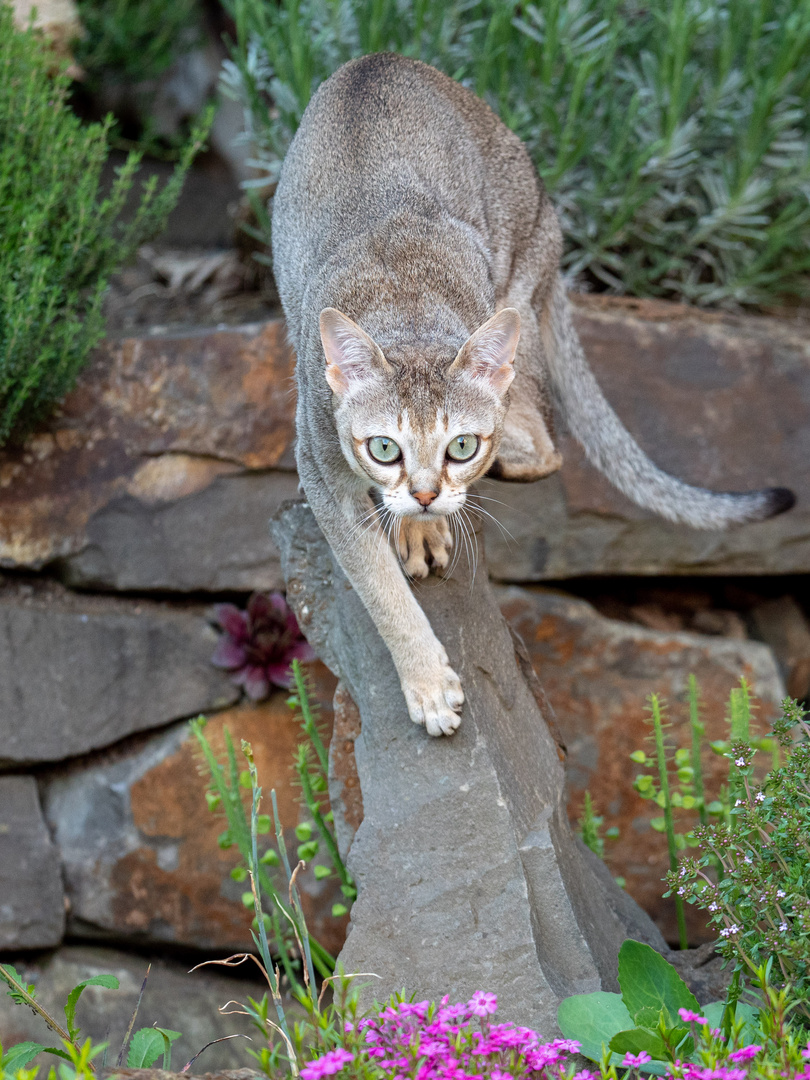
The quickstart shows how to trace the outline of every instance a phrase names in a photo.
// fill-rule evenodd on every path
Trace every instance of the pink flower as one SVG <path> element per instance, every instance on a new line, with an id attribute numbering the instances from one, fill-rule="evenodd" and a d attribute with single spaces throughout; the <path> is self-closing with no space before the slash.
<path id="1" fill-rule="evenodd" d="M 556 1049 L 564 1051 L 568 1053 L 577 1053 L 581 1048 L 581 1044 L 578 1040 L 555 1039 L 551 1045 Z"/>
<path id="2" fill-rule="evenodd" d="M 272 685 L 288 688 L 291 683 L 290 663 L 294 659 L 309 660 L 315 657 L 310 645 L 302 637 L 295 617 L 280 592 L 270 594 L 254 593 L 249 599 L 246 612 L 240 611 L 234 604 L 219 604 L 214 609 L 216 620 L 224 632 L 211 659 L 211 663 L 232 673 L 231 678 L 236 685 L 243 686 L 248 698 L 256 702 L 267 697 Z"/>
<path id="3" fill-rule="evenodd" d="M 763 1047 L 758 1045 L 749 1045 L 736 1050 L 732 1052 L 728 1055 L 730 1061 L 739 1062 L 749 1060 L 762 1051 Z"/>
<path id="4" fill-rule="evenodd" d="M 700 1014 L 685 1008 L 679 1008 L 678 1012 L 681 1019 L 688 1023 L 694 1023 L 707 1024 L 708 1022 L 706 1018 L 701 1016 Z"/>
<path id="5" fill-rule="evenodd" d="M 647 1053 L 642 1051 L 637 1054 L 632 1054 L 630 1051 L 626 1053 L 622 1062 L 623 1066 L 637 1068 L 652 1060 L 651 1056 Z"/>
<path id="6" fill-rule="evenodd" d="M 497 1011 L 497 996 L 493 993 L 487 993 L 483 991 L 476 991 L 468 1004 L 470 1010 L 475 1016 L 482 1017 L 493 1014 Z"/>
<path id="7" fill-rule="evenodd" d="M 341 1071 L 345 1064 L 354 1060 L 355 1055 L 341 1048 L 336 1048 L 304 1066 L 300 1073 L 302 1080 L 322 1080 L 323 1077 L 333 1075 Z"/>

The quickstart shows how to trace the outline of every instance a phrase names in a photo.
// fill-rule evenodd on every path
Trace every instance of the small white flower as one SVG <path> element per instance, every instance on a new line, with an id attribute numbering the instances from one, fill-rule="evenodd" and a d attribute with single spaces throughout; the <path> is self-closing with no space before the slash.
<path id="1" fill-rule="evenodd" d="M 784 898 L 786 895 L 785 891 L 781 889 L 779 889 L 776 894 L 777 898 Z"/>
<path id="2" fill-rule="evenodd" d="M 738 757 L 740 758 L 735 759 L 735 765 L 738 767 L 744 767 L 745 765 L 745 759 L 742 757 Z"/>
<path id="3" fill-rule="evenodd" d="M 709 906 L 708 909 L 710 912 L 714 912 L 718 910 L 719 910 L 719 906 L 716 902 L 712 902 Z"/>
<path id="4" fill-rule="evenodd" d="M 750 855 L 746 855 L 744 859 L 745 863 L 750 865 L 753 861 Z"/>
<path id="5" fill-rule="evenodd" d="M 780 933 L 781 932 L 786 932 L 788 929 L 788 925 L 786 922 L 782 922 L 779 926 Z"/>
<path id="6" fill-rule="evenodd" d="M 723 928 L 720 932 L 720 936 L 724 937 L 725 938 L 729 937 L 731 933 L 731 930 L 727 928 Z"/>
<path id="7" fill-rule="evenodd" d="M 682 885 L 677 891 L 677 895 L 682 896 L 686 894 L 686 890 Z"/>
<path id="8" fill-rule="evenodd" d="M 743 800 L 738 798 L 735 802 L 735 807 L 737 807 L 741 806 L 743 801 L 741 801 Z"/>
<path id="9" fill-rule="evenodd" d="M 758 802 L 764 802 L 765 798 L 765 796 L 763 792 L 759 792 L 755 797 L 755 801 Z"/>

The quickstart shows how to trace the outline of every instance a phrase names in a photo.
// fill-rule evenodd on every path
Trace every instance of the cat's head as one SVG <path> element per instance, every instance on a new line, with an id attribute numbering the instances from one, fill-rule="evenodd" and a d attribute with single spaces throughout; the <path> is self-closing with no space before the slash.
<path id="1" fill-rule="evenodd" d="M 351 469 L 379 493 L 385 507 L 398 516 L 446 516 L 463 507 L 469 485 L 488 471 L 497 453 L 507 406 L 507 391 L 514 376 L 513 362 L 520 331 L 520 316 L 514 308 L 503 309 L 481 326 L 457 351 L 435 346 L 397 346 L 389 349 L 387 358 L 374 340 L 353 321 L 334 308 L 326 308 L 320 315 L 321 336 L 326 360 L 325 377 L 334 394 L 336 424 L 343 453 Z"/>

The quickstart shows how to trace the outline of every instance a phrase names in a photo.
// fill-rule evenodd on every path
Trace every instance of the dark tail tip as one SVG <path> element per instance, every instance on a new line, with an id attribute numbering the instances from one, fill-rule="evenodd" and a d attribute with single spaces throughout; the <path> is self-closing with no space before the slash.
<path id="1" fill-rule="evenodd" d="M 796 496 L 792 490 L 785 488 L 778 487 L 768 489 L 765 493 L 767 497 L 767 509 L 765 517 L 773 517 L 788 511 L 796 504 Z"/>

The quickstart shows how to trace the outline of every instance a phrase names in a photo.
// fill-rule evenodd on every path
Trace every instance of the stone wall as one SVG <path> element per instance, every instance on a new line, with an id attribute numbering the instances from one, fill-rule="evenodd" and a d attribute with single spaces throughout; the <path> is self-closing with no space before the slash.
<path id="1" fill-rule="evenodd" d="M 205 712 L 215 741 L 225 727 L 254 744 L 263 788 L 276 787 L 289 834 L 301 815 L 289 774 L 298 733 L 281 692 L 259 706 L 239 703 L 237 688 L 208 662 L 217 636 L 209 617 L 211 601 L 281 586 L 280 563 L 267 531 L 268 518 L 298 490 L 293 457 L 292 358 L 279 320 L 235 329 L 154 334 L 105 344 L 59 412 L 23 444 L 0 452 L 0 709 L 0 949 L 6 958 L 27 952 L 26 969 L 44 988 L 57 971 L 91 973 L 105 963 L 130 970 L 140 955 L 163 958 L 149 994 L 177 985 L 186 960 L 249 947 L 249 918 L 229 874 L 234 858 L 215 843 L 223 824 L 208 809 L 185 719 Z M 510 539 L 488 524 L 485 541 L 491 573 L 503 584 L 502 609 L 524 639 L 569 747 L 570 811 L 577 816 L 585 788 L 622 829 L 608 862 L 672 938 L 672 914 L 660 897 L 661 838 L 647 827 L 652 809 L 632 792 L 629 753 L 644 744 L 644 698 L 652 690 L 665 694 L 679 723 L 687 674 L 699 674 L 712 735 L 729 689 L 744 672 L 762 701 L 762 723 L 774 713 L 787 676 L 797 694 L 810 679 L 810 638 L 800 604 L 790 617 L 762 608 L 749 629 L 778 648 L 781 669 L 764 643 L 640 626 L 602 616 L 586 601 L 528 584 L 595 575 L 806 574 L 810 566 L 810 346 L 795 326 L 771 320 L 700 315 L 671 305 L 578 299 L 577 324 L 598 377 L 623 419 L 660 464 L 687 479 L 730 490 L 774 484 L 794 487 L 799 505 L 785 517 L 717 536 L 665 524 L 635 509 L 585 464 L 577 447 L 562 434 L 562 473 L 530 487 L 486 484 Z M 313 932 L 336 952 L 347 922 L 330 917 L 336 892 L 309 869 L 303 885 Z M 28 1027 L 0 994 L 0 1042 Z M 316 664 L 317 695 L 329 723 L 334 678 Z M 227 1043 L 211 1051 L 208 1067 L 246 1061 Z M 351 728 L 340 733 L 350 785 Z M 163 1025 L 183 1027 L 176 1015 L 154 1016 Z M 347 841 L 362 810 L 341 825 Z M 208 1015 L 213 1000 L 206 990 L 198 1006 Z"/>

